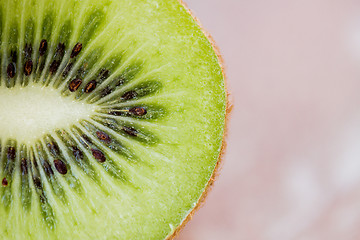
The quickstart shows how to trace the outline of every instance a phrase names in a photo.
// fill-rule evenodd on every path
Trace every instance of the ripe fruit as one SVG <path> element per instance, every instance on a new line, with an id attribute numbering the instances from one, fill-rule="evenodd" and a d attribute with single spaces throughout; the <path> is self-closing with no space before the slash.
<path id="1" fill-rule="evenodd" d="M 1 55 L 0 106 L 0 141 L 1 145 L 0 176 L 2 183 L 0 191 L 0 236 L 4 239 L 163 239 L 172 234 L 196 206 L 201 195 L 205 192 L 218 160 L 222 146 L 226 111 L 226 95 L 222 70 L 213 47 L 184 7 L 177 1 L 150 0 L 146 1 L 122 0 L 83 1 L 27 0 L 12 1 L 7 0 L 0 3 Z"/>

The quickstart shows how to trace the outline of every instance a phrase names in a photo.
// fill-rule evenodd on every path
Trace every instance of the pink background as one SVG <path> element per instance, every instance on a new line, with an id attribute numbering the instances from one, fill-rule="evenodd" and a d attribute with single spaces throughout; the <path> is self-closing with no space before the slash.
<path id="1" fill-rule="evenodd" d="M 218 43 L 226 63 L 229 86 L 235 106 L 231 115 L 227 153 L 221 174 L 206 202 L 180 234 L 177 240 L 218 240 L 223 239 L 250 240 L 360 240 L 360 44 L 360 1 L 351 0 L 184 0 Z"/>

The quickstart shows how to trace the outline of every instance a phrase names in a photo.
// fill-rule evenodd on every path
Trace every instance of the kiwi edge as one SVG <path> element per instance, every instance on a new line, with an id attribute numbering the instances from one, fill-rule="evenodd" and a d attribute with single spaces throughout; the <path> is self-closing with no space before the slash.
<path id="1" fill-rule="evenodd" d="M 169 235 L 167 236 L 165 240 L 170 240 L 175 239 L 181 231 L 192 218 L 193 216 L 204 204 L 208 195 L 219 175 L 224 161 L 223 161 L 227 144 L 226 142 L 228 130 L 228 123 L 231 112 L 233 108 L 233 102 L 231 99 L 230 101 L 231 95 L 228 89 L 228 85 L 224 60 L 216 43 L 212 36 L 205 29 L 199 20 L 189 8 L 186 3 L 182 0 L 178 0 L 180 3 L 192 17 L 200 28 L 203 33 L 207 38 L 211 44 L 213 49 L 217 56 L 218 61 L 222 70 L 222 73 L 224 81 L 226 97 L 226 106 L 225 115 L 224 130 L 222 144 L 221 148 L 216 165 L 209 180 L 206 185 L 204 190 L 201 195 L 195 207 L 191 211 L 184 219 L 180 225 Z"/>

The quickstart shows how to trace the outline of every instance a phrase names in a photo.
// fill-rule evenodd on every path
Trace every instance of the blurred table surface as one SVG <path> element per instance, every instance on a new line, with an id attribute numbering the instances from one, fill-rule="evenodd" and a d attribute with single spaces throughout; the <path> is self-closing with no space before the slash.
<path id="1" fill-rule="evenodd" d="M 222 171 L 204 206 L 199 210 L 177 239 L 182 240 L 354 240 L 360 239 L 360 25 L 360 1 L 348 0 L 221 0 L 184 0 L 217 42 L 224 57 L 227 68 L 228 82 L 234 105 L 229 125 L 228 146 Z"/>

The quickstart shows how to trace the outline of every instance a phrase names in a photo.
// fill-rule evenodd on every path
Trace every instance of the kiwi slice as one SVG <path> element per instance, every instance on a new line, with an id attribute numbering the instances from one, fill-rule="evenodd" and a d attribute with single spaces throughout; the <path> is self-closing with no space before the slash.
<path id="1" fill-rule="evenodd" d="M 0 76 L 0 239 L 169 239 L 189 217 L 200 201 L 210 183 L 222 149 L 227 105 L 224 78 L 218 56 L 212 45 L 182 3 L 176 0 L 84 0 L 2 0 L 0 4 Z"/>

